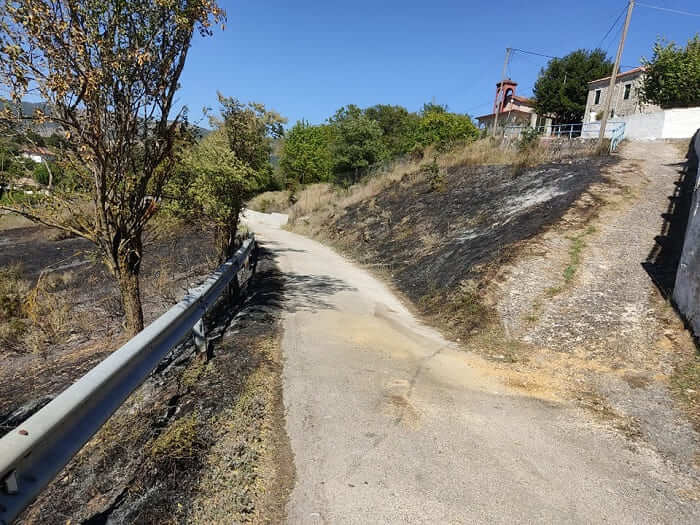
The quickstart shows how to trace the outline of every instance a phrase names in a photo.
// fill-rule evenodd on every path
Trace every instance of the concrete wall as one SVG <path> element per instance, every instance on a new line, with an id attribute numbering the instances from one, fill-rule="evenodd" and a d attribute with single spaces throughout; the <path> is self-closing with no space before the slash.
<path id="1" fill-rule="evenodd" d="M 625 131 L 625 139 L 633 140 L 658 139 L 663 138 L 663 134 L 665 118 L 665 111 L 658 111 L 658 112 L 646 114 L 638 113 L 615 119 L 625 122 L 626 126 Z M 691 134 L 687 136 L 692 136 L 692 132 Z"/>
<path id="2" fill-rule="evenodd" d="M 676 139 L 691 138 L 700 125 L 700 107 L 693 108 L 686 108 L 662 110 L 650 113 L 635 113 L 627 116 L 615 117 L 616 122 L 622 121 L 626 123 L 625 139 L 636 140 Z M 595 123 L 584 125 L 584 130 L 588 125 L 592 130 Z"/>
<path id="3" fill-rule="evenodd" d="M 700 126 L 700 107 L 693 107 L 695 108 L 672 109 L 664 111 L 665 116 L 664 119 L 663 138 L 667 139 L 680 138 L 687 138 L 692 137 Z"/>
<path id="4" fill-rule="evenodd" d="M 694 193 L 687 226 L 682 254 L 676 277 L 673 298 L 679 310 L 688 321 L 696 337 L 700 338 L 700 172 L 698 159 L 700 155 L 700 128 L 695 135 L 694 146 L 695 156 L 689 160 L 689 169 L 698 174 L 695 185 Z M 689 171 L 687 176 L 692 176 Z"/>

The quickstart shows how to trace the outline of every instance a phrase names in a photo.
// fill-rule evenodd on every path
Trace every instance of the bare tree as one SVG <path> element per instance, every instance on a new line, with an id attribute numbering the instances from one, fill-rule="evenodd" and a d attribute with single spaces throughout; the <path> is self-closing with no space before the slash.
<path id="1" fill-rule="evenodd" d="M 97 245 L 107 266 L 118 282 L 128 332 L 133 335 L 143 328 L 139 275 L 143 251 L 142 234 L 147 223 L 152 217 L 174 162 L 173 145 L 187 132 L 185 109 L 174 112 L 174 98 L 195 29 L 205 36 L 211 35 L 213 24 L 223 23 L 225 14 L 213 0 L 7 0 L 0 5 L 0 85 L 9 100 L 0 111 L 0 122 L 17 130 L 27 129 L 28 124 L 54 123 L 61 127 L 68 143 L 63 161 L 71 163 L 81 179 L 76 191 L 55 190 L 38 201 L 27 204 L 15 203 L 1 206 L 42 224 L 67 231 L 90 240 Z M 45 108 L 27 116 L 22 110 L 22 101 L 29 95 L 47 102 Z"/>

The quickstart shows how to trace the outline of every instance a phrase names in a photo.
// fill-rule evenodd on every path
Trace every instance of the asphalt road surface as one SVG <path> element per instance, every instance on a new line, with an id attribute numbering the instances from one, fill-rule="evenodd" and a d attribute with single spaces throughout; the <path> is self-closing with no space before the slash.
<path id="1" fill-rule="evenodd" d="M 351 523 L 700 523 L 700 503 L 692 498 L 698 487 L 669 468 L 654 451 L 636 444 L 569 404 L 554 397 L 535 397 L 506 386 L 489 364 L 447 342 L 440 334 L 419 322 L 384 284 L 356 265 L 317 242 L 280 229 L 260 214 L 250 214 L 247 221 L 265 247 L 273 252 L 286 277 L 283 340 L 286 425 L 294 455 L 296 483 L 287 506 L 289 524 Z"/>

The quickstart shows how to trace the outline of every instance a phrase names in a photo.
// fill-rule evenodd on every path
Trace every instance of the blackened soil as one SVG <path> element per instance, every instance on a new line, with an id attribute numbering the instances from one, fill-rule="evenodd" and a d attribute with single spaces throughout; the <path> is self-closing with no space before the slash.
<path id="1" fill-rule="evenodd" d="M 75 323 L 62 340 L 40 342 L 39 349 L 27 347 L 26 352 L 13 352 L 0 347 L 3 365 L 0 369 L 0 435 L 12 428 L 4 422 L 15 411 L 30 407 L 39 399 L 57 395 L 124 342 L 121 310 L 116 286 L 90 242 L 79 238 L 52 240 L 55 231 L 44 227 L 31 227 L 0 231 L 0 266 L 20 264 L 22 277 L 31 286 L 35 285 L 42 271 L 67 276 L 57 295 L 71 310 L 65 322 Z M 213 235 L 209 232 L 187 226 L 165 234 L 147 236 L 141 279 L 142 298 L 146 322 L 152 321 L 182 296 L 189 285 L 212 269 Z"/>
<path id="2" fill-rule="evenodd" d="M 373 199 L 349 208 L 328 227 L 330 238 L 355 255 L 387 268 L 402 291 L 415 301 L 466 279 L 477 277 L 485 265 L 508 253 L 517 242 L 531 237 L 558 220 L 591 183 L 601 180 L 601 168 L 611 160 L 596 157 L 544 165 L 518 174 L 511 166 L 483 166 L 452 168 L 445 173 L 442 188 L 438 189 L 418 174 L 385 190 Z"/>
<path id="3" fill-rule="evenodd" d="M 230 497 L 226 522 L 239 523 L 255 515 L 262 522 L 282 522 L 285 499 L 292 481 L 288 474 L 283 480 L 265 480 L 265 487 L 260 489 L 261 463 L 261 434 L 246 429 L 275 428 L 275 421 L 283 421 L 281 397 L 281 360 L 268 350 L 277 347 L 283 280 L 269 254 L 262 254 L 256 276 L 251 278 L 242 295 L 232 303 L 223 301 L 207 322 L 208 333 L 216 339 L 212 343 L 213 355 L 209 362 L 202 360 L 189 341 L 178 347 L 128 400 L 22 516 L 19 523 L 64 524 L 68 522 L 89 524 L 176 523 L 189 521 L 203 498 L 201 482 L 212 461 L 209 451 L 231 431 L 237 432 L 234 446 L 216 463 L 231 471 L 232 479 L 240 481 Z M 268 517 L 259 506 L 266 492 L 273 491 L 278 505 Z M 265 392 L 250 388 L 250 378 L 262 370 Z M 274 407 L 265 402 L 267 391 L 278 391 Z M 231 407 L 242 407 L 237 413 L 240 419 L 230 421 Z M 277 442 L 284 443 L 284 435 Z"/>

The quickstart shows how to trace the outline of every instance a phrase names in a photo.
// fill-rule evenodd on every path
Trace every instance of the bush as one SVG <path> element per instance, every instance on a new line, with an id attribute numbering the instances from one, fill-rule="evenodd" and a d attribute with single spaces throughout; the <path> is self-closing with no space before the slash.
<path id="1" fill-rule="evenodd" d="M 424 148 L 431 145 L 435 145 L 440 151 L 445 151 L 462 142 L 470 142 L 477 139 L 479 135 L 479 131 L 468 116 L 453 113 L 430 111 L 422 117 L 416 129 L 415 142 L 417 146 Z"/>
<path id="2" fill-rule="evenodd" d="M 541 134 L 536 128 L 526 128 L 522 133 L 519 140 L 518 145 L 518 149 L 521 153 L 537 145 Z"/>

